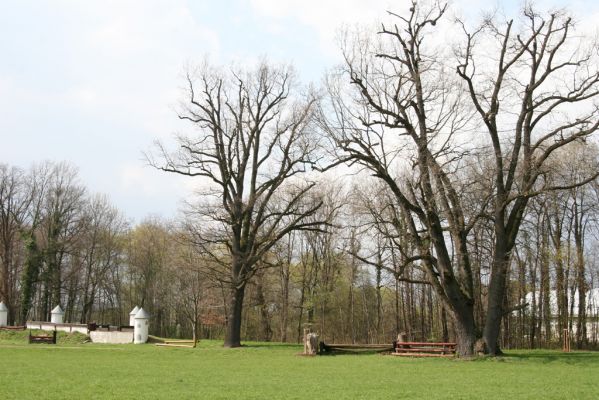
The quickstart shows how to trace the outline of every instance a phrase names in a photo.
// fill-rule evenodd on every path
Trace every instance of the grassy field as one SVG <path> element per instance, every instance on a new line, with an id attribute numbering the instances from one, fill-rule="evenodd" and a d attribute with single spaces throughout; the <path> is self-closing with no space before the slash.
<path id="1" fill-rule="evenodd" d="M 61 335 L 58 345 L 27 345 L 22 334 L 0 332 L 0 399 L 63 399 L 67 398 L 100 399 L 384 399 L 599 399 L 599 353 L 585 352 L 564 353 L 544 351 L 511 351 L 506 357 L 471 361 L 436 359 L 414 359 L 377 355 L 344 355 L 309 357 L 296 356 L 302 348 L 292 345 L 252 343 L 240 349 L 222 349 L 222 342 L 202 341 L 197 349 L 177 348 L 163 348 L 152 345 L 115 345 L 81 344 L 82 337 Z"/>

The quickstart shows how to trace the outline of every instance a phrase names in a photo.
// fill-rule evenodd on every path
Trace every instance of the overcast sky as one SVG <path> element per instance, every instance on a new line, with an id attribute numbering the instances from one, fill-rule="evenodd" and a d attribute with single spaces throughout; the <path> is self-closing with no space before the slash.
<path id="1" fill-rule="evenodd" d="M 151 169 L 143 162 L 142 151 L 150 149 L 153 140 L 169 138 L 174 132 L 185 132 L 188 126 L 177 119 L 173 110 L 181 94 L 181 75 L 185 66 L 203 60 L 207 55 L 212 62 L 221 64 L 251 62 L 263 56 L 274 61 L 293 62 L 304 82 L 318 82 L 324 71 L 336 63 L 339 55 L 334 35 L 340 25 L 374 21 L 387 10 L 395 10 L 407 2 L 380 0 L 275 0 L 61 1 L 0 0 L 0 162 L 25 168 L 42 160 L 67 160 L 79 168 L 82 181 L 92 192 L 107 193 L 114 204 L 128 216 L 138 220 L 149 214 L 175 215 L 180 199 L 188 193 L 191 181 Z M 540 8 L 568 6 L 580 20 L 593 25 L 599 16 L 599 1 L 536 1 Z M 454 2 L 454 11 L 474 20 L 481 15 L 481 9 L 492 7 L 497 3 L 461 0 Z M 516 10 L 520 2 L 509 0 L 500 3 L 508 14 Z"/>

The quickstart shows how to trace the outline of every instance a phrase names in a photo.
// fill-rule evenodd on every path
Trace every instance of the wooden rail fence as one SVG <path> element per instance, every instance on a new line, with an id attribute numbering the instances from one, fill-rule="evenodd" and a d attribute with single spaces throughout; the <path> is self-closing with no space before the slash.
<path id="1" fill-rule="evenodd" d="M 396 351 L 392 354 L 396 356 L 419 357 L 455 357 L 456 343 L 442 342 L 438 343 L 432 342 L 395 342 L 394 346 Z"/>
<path id="2" fill-rule="evenodd" d="M 379 352 L 391 352 L 395 349 L 392 344 L 327 344 L 324 342 L 320 342 L 319 347 L 319 354 L 330 354 L 334 352 L 358 353 Z"/>
<path id="3" fill-rule="evenodd" d="M 53 331 L 51 336 L 49 335 L 32 335 L 30 330 L 28 339 L 30 344 L 56 344 L 57 342 L 57 331 Z"/>

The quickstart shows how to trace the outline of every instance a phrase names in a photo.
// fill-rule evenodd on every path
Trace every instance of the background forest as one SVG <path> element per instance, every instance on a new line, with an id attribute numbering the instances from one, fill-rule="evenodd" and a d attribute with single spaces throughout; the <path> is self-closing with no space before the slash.
<path id="1" fill-rule="evenodd" d="M 226 292 L 221 273 L 193 247 L 188 223 L 151 217 L 133 226 L 103 195 L 93 194 L 78 180 L 76 169 L 65 163 L 45 163 L 26 171 L 4 165 L 0 168 L 0 226 L 1 296 L 9 307 L 11 322 L 21 323 L 27 320 L 49 320 L 49 311 L 57 304 L 64 306 L 66 322 L 95 322 L 127 325 L 129 311 L 139 303 L 152 314 L 151 334 L 190 337 L 194 319 L 197 315 L 200 337 L 222 338 L 226 316 Z M 453 337 L 452 327 L 423 274 L 418 268 L 398 269 L 400 255 L 382 222 L 389 219 L 388 195 L 382 186 L 367 181 L 354 185 L 323 181 L 326 201 L 322 211 L 333 227 L 326 232 L 295 232 L 285 237 L 264 261 L 248 287 L 241 337 L 253 340 L 292 342 L 300 341 L 303 324 L 309 323 L 327 340 L 365 343 L 388 342 L 403 330 L 416 340 L 442 340 Z M 584 187 L 537 197 L 527 214 L 509 270 L 507 305 L 518 307 L 504 316 L 501 343 L 504 348 L 558 347 L 561 328 L 576 329 L 576 346 L 596 348 L 599 338 L 599 306 L 596 302 L 599 277 L 597 246 L 597 221 L 599 186 L 591 184 Z M 478 256 L 473 263 L 476 280 L 476 319 L 482 320 L 492 250 L 489 245 L 493 232 L 489 225 L 480 224 L 470 240 Z M 576 165 L 555 165 L 560 174 L 577 174 L 587 164 L 582 160 Z M 588 145 L 583 154 L 597 158 L 596 148 Z M 572 159 L 568 153 L 561 160 Z M 579 301 L 590 297 L 591 303 Z"/>

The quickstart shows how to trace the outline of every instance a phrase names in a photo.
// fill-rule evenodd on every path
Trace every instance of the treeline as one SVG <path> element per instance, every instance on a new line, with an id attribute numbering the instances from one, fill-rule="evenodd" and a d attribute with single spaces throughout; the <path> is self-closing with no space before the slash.
<path id="1" fill-rule="evenodd" d="M 11 324 L 32 320 L 49 320 L 49 311 L 59 303 L 65 310 L 66 322 L 95 322 L 126 326 L 130 309 L 139 303 L 152 313 L 151 333 L 164 336 L 191 336 L 195 325 L 199 337 L 222 338 L 227 316 L 228 294 L 223 272 L 193 244 L 193 224 L 186 218 L 173 222 L 151 217 L 133 226 L 103 195 L 92 195 L 79 180 L 75 167 L 64 163 L 46 163 L 26 171 L 5 165 L 0 166 L 1 297 L 8 306 Z M 308 325 L 329 341 L 365 343 L 390 342 L 398 332 L 405 332 L 415 340 L 453 340 L 456 332 L 421 268 L 405 266 L 407 237 L 395 237 L 389 225 L 400 221 L 385 187 L 365 177 L 360 184 L 320 182 L 324 203 L 319 215 L 331 225 L 327 232 L 295 232 L 288 234 L 262 262 L 248 285 L 241 337 L 250 340 L 297 342 Z M 598 186 L 593 184 L 537 197 L 528 214 L 510 265 L 501 343 L 503 347 L 557 347 L 564 328 L 573 331 L 578 348 L 596 347 L 599 339 L 599 304 L 587 301 L 592 289 L 599 285 L 599 268 L 596 251 Z M 490 269 L 493 229 L 488 223 L 478 225 L 469 244 L 475 249 L 476 317 L 482 325 Z M 564 154 L 556 168 L 556 179 L 576 173 L 598 155 L 595 145 L 579 145 L 573 153 Z M 575 153 L 579 162 L 569 161 Z"/>

